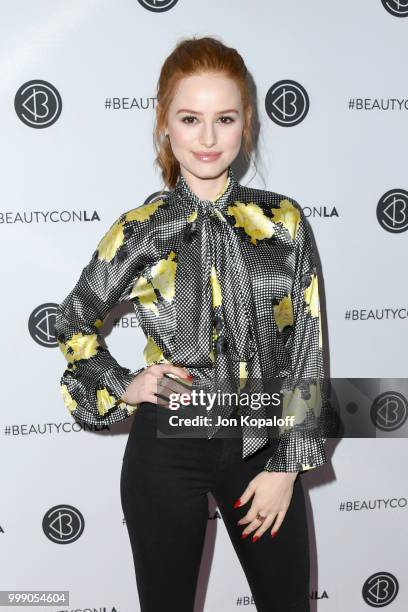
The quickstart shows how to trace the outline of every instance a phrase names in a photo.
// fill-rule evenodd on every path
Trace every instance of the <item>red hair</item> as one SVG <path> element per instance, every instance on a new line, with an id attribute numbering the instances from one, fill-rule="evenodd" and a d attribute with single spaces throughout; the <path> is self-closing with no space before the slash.
<path id="1" fill-rule="evenodd" d="M 160 167 L 163 180 L 167 187 L 174 188 L 180 171 L 180 165 L 173 153 L 169 139 L 164 134 L 164 129 L 167 122 L 168 109 L 171 103 L 173 94 L 180 80 L 185 77 L 206 72 L 212 72 L 221 73 L 234 80 L 240 90 L 244 113 L 243 142 L 243 151 L 248 160 L 253 147 L 252 127 L 253 111 L 251 96 L 251 92 L 247 69 L 241 56 L 236 49 L 227 46 L 217 39 L 211 37 L 193 38 L 181 40 L 166 59 L 161 69 L 157 85 L 157 97 L 158 103 L 153 138 L 155 148 L 157 153 L 155 163 Z"/>

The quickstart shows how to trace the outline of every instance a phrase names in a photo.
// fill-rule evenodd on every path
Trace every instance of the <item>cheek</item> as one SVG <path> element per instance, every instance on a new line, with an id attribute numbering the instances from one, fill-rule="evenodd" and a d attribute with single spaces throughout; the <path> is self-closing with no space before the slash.
<path id="1" fill-rule="evenodd" d="M 190 144 L 194 140 L 193 131 L 195 130 L 189 130 L 184 126 L 178 126 L 178 125 L 173 128 L 172 133 L 172 143 L 174 148 L 184 148 Z"/>
<path id="2" fill-rule="evenodd" d="M 230 148 L 239 148 L 241 144 L 242 136 L 242 126 L 234 126 L 229 130 L 225 130 L 222 134 L 222 142 Z"/>

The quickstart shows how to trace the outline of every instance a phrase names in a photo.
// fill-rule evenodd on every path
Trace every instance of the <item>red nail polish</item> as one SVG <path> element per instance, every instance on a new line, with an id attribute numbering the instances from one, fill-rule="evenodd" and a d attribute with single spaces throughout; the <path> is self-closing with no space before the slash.
<path id="1" fill-rule="evenodd" d="M 234 502 L 233 507 L 234 508 L 236 508 L 240 506 L 241 505 L 241 501 L 239 498 L 238 500 Z"/>
<path id="2" fill-rule="evenodd" d="M 241 538 L 246 539 L 244 538 L 248 537 L 249 533 L 244 533 L 244 531 L 241 535 Z"/>
<path id="3" fill-rule="evenodd" d="M 275 537 L 277 533 L 277 531 L 272 531 L 271 537 Z"/>
<path id="4" fill-rule="evenodd" d="M 255 534 L 252 538 L 253 543 L 254 542 L 258 540 L 260 536 L 256 535 Z"/>

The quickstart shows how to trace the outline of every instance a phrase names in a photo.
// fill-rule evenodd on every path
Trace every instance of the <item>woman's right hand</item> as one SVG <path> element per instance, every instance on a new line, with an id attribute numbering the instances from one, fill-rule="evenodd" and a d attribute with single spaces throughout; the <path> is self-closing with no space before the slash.
<path id="1" fill-rule="evenodd" d="M 121 397 L 123 401 L 132 405 L 147 402 L 156 403 L 162 406 L 169 407 L 168 403 L 170 394 L 175 393 L 190 395 L 188 387 L 167 375 L 168 374 L 184 379 L 191 383 L 192 377 L 187 369 L 183 367 L 165 363 L 163 364 L 152 364 L 136 375 Z M 156 393 L 161 395 L 155 395 Z"/>

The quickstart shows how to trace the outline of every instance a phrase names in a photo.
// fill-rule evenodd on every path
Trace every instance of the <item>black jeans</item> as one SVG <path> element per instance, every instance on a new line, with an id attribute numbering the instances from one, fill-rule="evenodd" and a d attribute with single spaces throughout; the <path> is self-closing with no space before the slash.
<path id="1" fill-rule="evenodd" d="M 136 411 L 124 454 L 120 486 L 121 500 L 132 549 L 141 612 L 193 612 L 196 588 L 208 517 L 208 492 L 212 493 L 248 582 L 257 610 L 261 612 L 309 612 L 309 549 L 304 494 L 300 479 L 296 477 L 291 503 L 275 539 L 270 536 L 271 527 L 254 543 L 248 538 L 242 539 L 241 534 L 245 526 L 235 524 L 249 509 L 252 501 L 234 510 L 233 504 L 247 486 L 250 479 L 260 472 L 272 451 L 272 447 L 263 448 L 244 460 L 241 456 L 242 439 L 238 438 L 224 438 L 220 430 L 214 438 L 157 438 L 157 414 L 169 409 L 144 401 Z"/>

